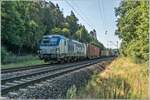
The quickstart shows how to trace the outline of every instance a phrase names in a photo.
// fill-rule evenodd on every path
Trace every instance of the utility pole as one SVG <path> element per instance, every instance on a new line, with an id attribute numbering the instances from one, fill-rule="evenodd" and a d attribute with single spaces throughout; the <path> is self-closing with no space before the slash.
<path id="1" fill-rule="evenodd" d="M 107 48 L 109 48 L 109 41 L 107 39 Z M 104 34 L 107 35 L 107 31 L 108 33 L 107 29 Z"/>

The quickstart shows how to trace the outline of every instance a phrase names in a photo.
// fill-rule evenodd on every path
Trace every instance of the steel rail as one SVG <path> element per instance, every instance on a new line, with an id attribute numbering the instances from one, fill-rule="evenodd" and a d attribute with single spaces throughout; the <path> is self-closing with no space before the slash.
<path id="1" fill-rule="evenodd" d="M 45 71 L 47 72 L 33 73 L 35 74 L 34 78 L 33 75 L 22 76 L 18 78 L 17 76 L 17 80 L 17 81 L 20 81 L 20 82 L 15 84 L 15 83 L 11 86 L 7 86 L 3 88 L 1 88 L 1 94 L 4 95 L 8 93 L 9 91 L 19 89 L 21 86 L 21 88 L 35 83 L 38 82 L 51 78 L 54 78 L 61 75 L 77 70 L 82 69 L 80 68 L 84 68 L 97 63 L 100 61 L 110 60 L 113 58 L 106 58 L 102 59 L 98 59 L 88 62 L 76 65 L 68 66 L 69 67 L 64 67 L 60 69 L 56 68 L 58 69 L 53 70 Z M 2 84 L 7 83 L 7 81 L 9 82 L 13 80 L 16 81 L 16 79 L 14 78 L 12 79 L 5 80 L 5 81 L 4 83 L 2 79 Z M 21 81 L 22 78 L 23 79 L 24 77 L 25 79 L 25 81 Z M 31 76 L 32 78 L 29 77 Z M 30 78 L 27 78 L 28 77 Z M 18 79 L 21 79 L 19 80 Z"/>

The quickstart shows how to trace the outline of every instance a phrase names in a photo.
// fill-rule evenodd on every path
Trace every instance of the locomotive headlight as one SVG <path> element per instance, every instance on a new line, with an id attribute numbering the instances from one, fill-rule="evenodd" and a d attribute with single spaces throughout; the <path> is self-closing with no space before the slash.
<path id="1" fill-rule="evenodd" d="M 60 52 L 59 48 L 56 48 L 56 52 L 59 53 Z"/>

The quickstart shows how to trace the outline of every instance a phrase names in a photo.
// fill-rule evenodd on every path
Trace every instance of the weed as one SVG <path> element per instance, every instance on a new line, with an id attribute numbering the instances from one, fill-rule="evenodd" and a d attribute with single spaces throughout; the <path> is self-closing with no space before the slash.
<path id="1" fill-rule="evenodd" d="M 68 99 L 72 99 L 76 97 L 76 95 L 77 89 L 75 85 L 74 85 L 69 89 L 67 91 L 66 98 Z"/>

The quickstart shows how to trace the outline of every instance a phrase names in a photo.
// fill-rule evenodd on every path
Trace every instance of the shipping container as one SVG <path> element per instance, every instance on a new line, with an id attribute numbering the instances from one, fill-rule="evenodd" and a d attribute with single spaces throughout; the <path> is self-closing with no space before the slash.
<path id="1" fill-rule="evenodd" d="M 87 44 L 87 58 L 92 59 L 90 58 L 95 58 L 99 57 L 100 49 L 97 47 L 93 45 L 89 44 Z"/>
<path id="2" fill-rule="evenodd" d="M 111 53 L 110 50 L 101 50 L 101 56 L 103 57 L 110 56 Z"/>

